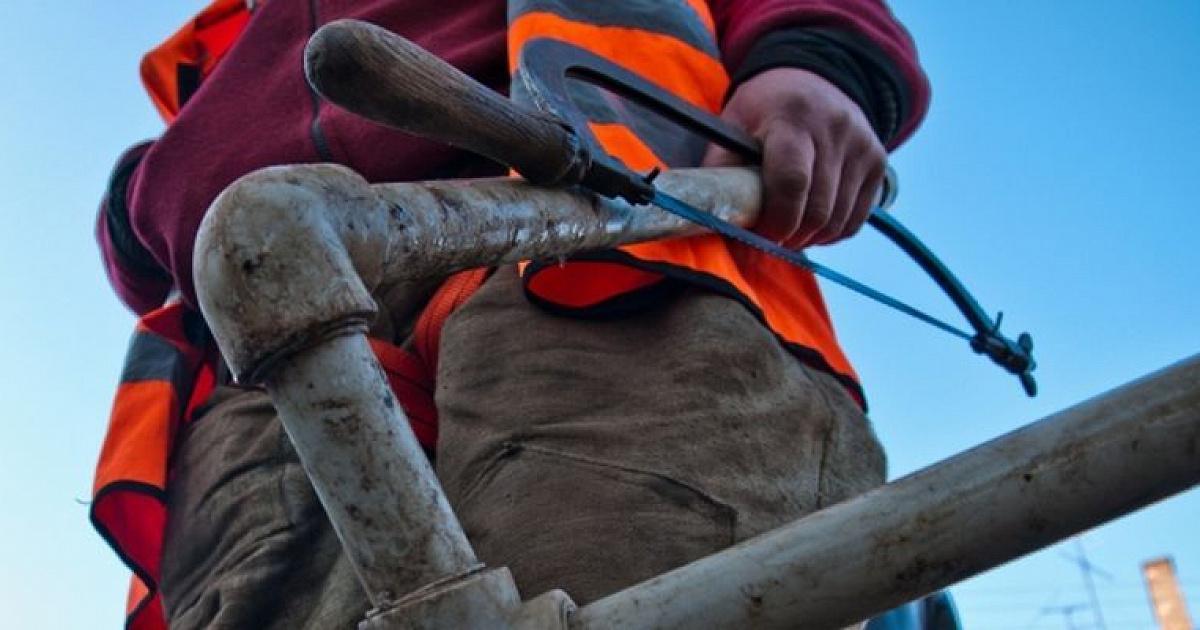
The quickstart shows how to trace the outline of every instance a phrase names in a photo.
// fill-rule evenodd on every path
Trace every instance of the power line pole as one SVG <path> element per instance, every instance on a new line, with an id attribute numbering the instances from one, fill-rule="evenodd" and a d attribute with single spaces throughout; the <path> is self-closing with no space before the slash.
<path id="1" fill-rule="evenodd" d="M 1041 609 L 1039 616 L 1048 613 L 1057 613 L 1062 615 L 1065 626 L 1067 630 L 1078 630 L 1074 623 L 1074 612 L 1087 608 L 1089 607 L 1084 604 L 1068 604 L 1070 605 L 1052 606 L 1046 606 Z"/>
<path id="2" fill-rule="evenodd" d="M 1173 560 L 1170 556 L 1144 562 L 1142 566 L 1143 574 L 1150 597 L 1153 614 L 1161 630 L 1194 630 L 1176 574 Z"/>
<path id="3" fill-rule="evenodd" d="M 1092 576 L 1094 574 L 1099 574 L 1107 579 L 1111 580 L 1111 576 L 1101 569 L 1092 564 L 1088 559 L 1082 543 L 1081 536 L 1076 536 L 1074 540 L 1076 548 L 1076 555 L 1063 554 L 1079 567 L 1087 590 L 1097 628 L 1101 630 L 1107 630 Z"/>

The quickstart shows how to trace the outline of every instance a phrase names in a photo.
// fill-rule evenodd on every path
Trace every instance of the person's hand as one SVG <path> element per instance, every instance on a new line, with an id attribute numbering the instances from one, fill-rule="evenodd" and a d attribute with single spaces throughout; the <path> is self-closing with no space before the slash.
<path id="1" fill-rule="evenodd" d="M 791 68 L 775 68 L 756 75 L 737 87 L 722 113 L 723 119 L 747 131 L 761 143 L 763 150 L 764 205 L 754 231 L 796 250 L 814 244 L 829 244 L 855 234 L 867 218 L 885 173 L 886 153 L 859 106 L 834 85 L 813 72 Z M 705 157 L 704 166 L 727 166 L 742 163 L 739 157 L 714 146 Z"/>

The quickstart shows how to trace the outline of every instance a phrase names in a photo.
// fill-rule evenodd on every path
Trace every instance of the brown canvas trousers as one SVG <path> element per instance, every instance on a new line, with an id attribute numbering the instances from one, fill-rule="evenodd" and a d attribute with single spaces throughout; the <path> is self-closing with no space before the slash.
<path id="1" fill-rule="evenodd" d="M 884 455 L 868 422 L 843 387 L 831 377 L 800 364 L 741 304 L 717 295 L 684 288 L 655 307 L 619 319 L 592 321 L 554 316 L 526 302 L 514 269 L 499 270 L 446 324 L 441 341 L 437 397 L 441 424 L 435 468 L 479 557 L 490 566 L 509 566 L 525 598 L 561 587 L 581 604 L 711 553 L 884 482 Z M 188 427 L 175 458 L 162 588 L 173 628 L 352 628 L 369 606 L 263 392 L 221 387 L 204 416 Z"/>

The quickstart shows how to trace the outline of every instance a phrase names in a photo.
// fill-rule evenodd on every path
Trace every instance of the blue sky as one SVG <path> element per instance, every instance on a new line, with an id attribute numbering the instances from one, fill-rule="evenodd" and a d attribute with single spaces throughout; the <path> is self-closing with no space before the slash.
<path id="1" fill-rule="evenodd" d="M 1200 345 L 1200 258 L 1193 242 L 1200 226 L 1196 173 L 1200 171 L 1200 71 L 1200 4 L 1190 0 L 1130 3 L 1113 0 L 895 1 L 892 7 L 913 33 L 934 86 L 934 104 L 921 132 L 893 158 L 902 183 L 895 212 L 955 269 L 988 309 L 1005 311 L 1007 332 L 1031 331 L 1036 339 L 1042 395 L 1026 400 L 1015 381 L 969 351 L 965 344 L 834 287 L 826 291 L 843 340 L 866 383 L 876 427 L 889 450 L 893 477 L 905 474 L 1196 352 Z M 8 88 L 0 103 L 0 181 L 5 192 L 0 215 L 0 343 L 0 399 L 6 404 L 0 437 L 0 609 L 7 627 L 91 628 L 119 626 L 127 573 L 85 521 L 91 472 L 132 319 L 114 299 L 101 271 L 91 233 L 95 207 L 112 162 L 124 146 L 159 133 L 162 127 L 136 80 L 137 59 L 202 4 L 143 0 L 14 4 L 0 25 L 0 72 Z M 1144 559 L 1173 554 L 1195 620 L 1200 614 L 1199 491 L 1192 491 L 1084 535 L 1083 548 L 1110 578 L 1096 577 L 1107 628 L 1152 628 L 1138 567 Z M 1017 561 L 960 585 L 955 591 L 968 628 L 1065 628 L 1068 620 L 1057 609 L 1087 602 L 1070 543 Z M 868 233 L 850 243 L 814 252 L 814 258 L 948 317 L 955 315 L 925 277 L 881 238 Z M 1076 628 L 1090 627 L 1089 610 L 1079 610 L 1071 620 Z"/>

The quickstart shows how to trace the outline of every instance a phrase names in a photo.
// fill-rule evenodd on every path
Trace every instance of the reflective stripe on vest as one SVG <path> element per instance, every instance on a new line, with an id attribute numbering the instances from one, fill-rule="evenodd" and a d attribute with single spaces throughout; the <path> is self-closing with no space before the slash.
<path id="1" fill-rule="evenodd" d="M 145 630 L 166 628 L 164 610 L 157 586 L 167 517 L 166 498 L 169 459 L 179 429 L 216 387 L 215 346 L 188 339 L 188 321 L 198 317 L 174 303 L 144 315 L 137 324 L 110 415 L 110 420 L 94 478 L 91 523 L 133 573 L 126 601 L 126 627 Z M 369 342 L 421 445 L 431 453 L 437 441 L 437 413 L 433 398 L 440 333 L 446 318 L 476 291 L 488 274 L 486 269 L 464 271 L 449 278 L 434 294 L 414 327 L 414 353 L 376 338 Z M 152 101 L 169 124 L 174 119 L 187 96 L 180 88 L 188 68 L 199 69 L 198 81 L 208 75 L 240 35 L 250 18 L 244 0 L 216 0 L 142 60 L 141 74 Z"/>
<path id="2" fill-rule="evenodd" d="M 531 262 L 522 269 L 526 291 L 532 300 L 553 310 L 598 316 L 627 309 L 656 298 L 655 289 L 665 277 L 682 280 L 726 295 L 742 302 L 801 359 L 838 377 L 862 403 L 856 375 L 838 343 L 819 288 L 809 272 L 742 245 L 709 235 L 627 246 L 614 251 L 579 256 L 564 264 Z M 564 41 L 606 58 L 687 101 L 711 112 L 718 112 L 730 81 L 719 59 L 711 13 L 703 0 L 509 0 L 509 63 L 514 72 L 512 95 L 517 100 L 528 98 L 516 67 L 524 43 L 543 36 Z M 637 108 L 613 102 L 614 97 L 596 88 L 574 82 L 571 97 L 590 119 L 590 128 L 603 147 L 635 170 L 644 172 L 656 167 L 698 165 L 705 145 Z"/>
<path id="3" fill-rule="evenodd" d="M 175 438 L 216 387 L 215 352 L 197 315 L 176 302 L 147 314 L 137 324 L 111 411 L 109 425 L 95 473 L 90 518 L 95 528 L 133 573 L 126 606 L 126 627 L 141 630 L 166 628 L 158 583 L 167 516 L 167 484 Z M 486 270 L 469 270 L 452 276 L 436 291 L 414 327 L 414 353 L 379 339 L 368 340 L 421 445 L 432 453 L 437 439 L 437 414 L 433 396 L 437 350 L 444 321 L 476 291 L 486 277 Z"/>
<path id="4" fill-rule="evenodd" d="M 127 628 L 145 629 L 164 628 L 162 603 L 157 591 L 164 528 L 166 524 L 166 489 L 169 469 L 168 462 L 173 440 L 188 412 L 207 397 L 214 384 L 213 371 L 204 364 L 205 351 L 194 337 L 198 319 L 177 302 L 146 314 L 137 324 L 114 400 L 109 425 L 96 470 L 90 516 L 93 525 L 133 573 L 127 605 Z"/>

